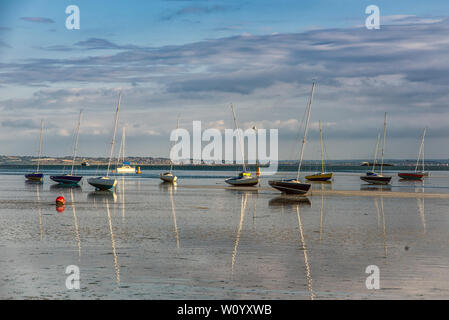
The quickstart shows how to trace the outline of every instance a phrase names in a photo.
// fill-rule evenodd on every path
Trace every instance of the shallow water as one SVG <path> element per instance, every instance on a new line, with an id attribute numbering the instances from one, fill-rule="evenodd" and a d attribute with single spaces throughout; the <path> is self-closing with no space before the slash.
<path id="1" fill-rule="evenodd" d="M 410 199 L 321 196 L 308 196 L 310 203 L 286 200 L 276 191 L 247 192 L 209 188 L 191 189 L 182 185 L 224 185 L 222 177 L 228 177 L 228 172 L 179 172 L 180 181 L 177 187 L 163 185 L 156 179 L 158 172 L 148 170 L 143 176 L 119 178 L 117 190 L 113 193 L 95 192 L 86 182 L 77 189 L 57 188 L 46 179 L 43 185 L 26 184 L 22 175 L 1 175 L 0 196 L 0 299 L 293 299 L 449 299 L 449 217 L 446 199 Z M 357 174 L 338 173 L 332 184 L 314 184 L 314 188 L 328 188 L 338 190 L 359 190 L 364 188 Z M 449 193 L 449 176 L 440 173 L 425 180 L 425 192 Z M 380 290 L 370 290 L 365 287 L 365 268 L 374 264 L 380 269 Z M 67 290 L 65 268 L 76 264 L 80 270 L 81 290 Z M 423 183 L 401 183 L 394 179 L 392 191 L 423 192 Z M 53 202 L 61 194 L 68 200 L 63 213 L 57 212 Z"/>

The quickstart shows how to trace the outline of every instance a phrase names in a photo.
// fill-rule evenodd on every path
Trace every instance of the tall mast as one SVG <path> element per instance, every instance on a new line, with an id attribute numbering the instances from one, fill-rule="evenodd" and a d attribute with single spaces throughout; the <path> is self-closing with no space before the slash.
<path id="1" fill-rule="evenodd" d="M 241 151 L 242 155 L 243 163 L 243 172 L 246 172 L 246 168 L 244 155 L 244 151 L 243 144 L 241 139 L 240 132 L 238 127 L 235 113 L 233 104 L 231 104 L 231 108 L 233 113 L 233 117 L 236 130 L 237 130 L 239 141 Z"/>
<path id="2" fill-rule="evenodd" d="M 422 139 L 420 147 L 419 152 L 415 169 L 415 172 L 417 172 L 419 164 L 419 161 L 422 153 L 422 170 L 424 173 L 424 140 L 426 132 L 426 127 L 423 132 Z"/>
<path id="3" fill-rule="evenodd" d="M 37 172 L 39 172 L 40 161 L 42 145 L 42 138 L 43 126 L 43 122 L 44 124 L 43 120 L 41 120 L 41 124 L 40 137 L 39 150 L 38 155 L 37 168 Z"/>
<path id="4" fill-rule="evenodd" d="M 323 146 L 322 129 L 322 124 L 320 119 L 319 124 L 320 136 L 321 152 L 322 171 L 320 172 L 324 173 L 325 172 L 324 165 L 324 153 Z"/>
<path id="5" fill-rule="evenodd" d="M 384 132 L 382 146 L 382 158 L 380 174 L 382 175 L 384 159 L 385 140 L 386 136 L 386 124 L 387 118 L 387 114 L 385 111 L 384 124 Z"/>
<path id="6" fill-rule="evenodd" d="M 77 129 L 75 142 L 73 156 L 72 162 L 71 175 L 73 175 L 74 167 L 76 156 L 77 149 L 78 143 L 79 134 L 80 126 L 82 111 L 81 109 L 80 112 L 79 116 Z"/>
<path id="7" fill-rule="evenodd" d="M 307 118 L 305 127 L 304 134 L 302 142 L 302 146 L 300 155 L 300 159 L 298 169 L 297 176 L 297 180 L 299 180 L 299 176 L 302 163 L 305 146 L 305 144 L 307 136 L 308 129 L 310 117 L 312 103 L 313 99 L 313 95 L 315 86 L 315 82 L 313 82 L 312 85 L 311 93 L 309 102 L 308 109 Z"/>
<path id="8" fill-rule="evenodd" d="M 126 162 L 125 161 L 125 151 L 126 135 L 126 128 L 124 125 L 123 130 L 123 135 L 122 142 L 123 140 L 122 155 L 122 163 Z"/>
<path id="9" fill-rule="evenodd" d="M 109 175 L 110 166 L 113 154 L 114 145 L 115 141 L 116 132 L 118 121 L 118 116 L 121 98 L 121 93 L 120 91 L 118 101 L 115 118 L 115 123 L 114 127 L 113 136 L 111 144 L 111 150 L 108 165 L 107 169 L 107 173 L 106 177 L 110 176 Z"/>
<path id="10" fill-rule="evenodd" d="M 379 131 L 378 135 L 376 147 L 374 158 L 373 167 L 372 172 L 375 172 L 375 167 L 377 159 L 379 145 L 380 139 L 380 133 Z"/>
<path id="11" fill-rule="evenodd" d="M 180 115 L 178 115 L 177 121 L 177 125 L 175 133 L 176 133 L 176 139 L 177 141 L 178 135 L 177 137 L 178 132 L 179 124 Z M 170 172 L 171 174 L 173 167 L 173 161 L 171 161 Z M 176 141 L 173 141 L 172 147 L 173 149 L 174 144 Z"/>

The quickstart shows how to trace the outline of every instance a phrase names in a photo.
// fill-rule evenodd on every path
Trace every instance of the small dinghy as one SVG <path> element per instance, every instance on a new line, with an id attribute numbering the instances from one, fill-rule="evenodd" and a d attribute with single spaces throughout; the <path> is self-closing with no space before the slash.
<path id="1" fill-rule="evenodd" d="M 361 176 L 360 179 L 368 183 L 373 184 L 377 184 L 384 185 L 389 184 L 392 178 L 391 176 L 384 176 L 379 174 L 373 173 L 367 173 L 366 176 Z"/>
<path id="2" fill-rule="evenodd" d="M 177 176 L 175 176 L 170 172 L 160 173 L 160 179 L 164 181 L 164 182 L 171 183 L 175 183 L 177 180 Z"/>
<path id="3" fill-rule="evenodd" d="M 306 179 L 310 181 L 327 181 L 333 178 L 333 173 L 327 173 L 323 172 L 325 173 L 316 173 L 312 175 L 305 176 Z"/>
<path id="4" fill-rule="evenodd" d="M 67 175 L 50 176 L 50 179 L 56 182 L 61 184 L 74 185 L 78 184 L 81 181 L 82 177 L 83 176 L 77 176 L 69 174 L 65 174 Z"/>
<path id="5" fill-rule="evenodd" d="M 286 179 L 284 180 L 273 180 L 268 182 L 270 186 L 286 194 L 305 194 L 310 190 L 311 184 L 306 183 L 302 183 L 296 179 Z"/>
<path id="6" fill-rule="evenodd" d="M 41 173 L 32 173 L 30 174 L 26 174 L 25 177 L 27 180 L 35 182 L 42 182 L 43 180 L 43 174 Z"/>
<path id="7" fill-rule="evenodd" d="M 116 186 L 117 182 L 117 180 L 113 178 L 105 177 L 98 177 L 94 178 L 90 178 L 88 179 L 88 183 L 94 187 L 99 190 L 108 190 Z"/>
<path id="8" fill-rule="evenodd" d="M 239 176 L 226 179 L 225 182 L 231 185 L 236 186 L 254 186 L 259 184 L 259 179 L 258 177 L 254 177 L 250 174 L 252 173 L 245 172 L 243 172 L 239 174 Z"/>

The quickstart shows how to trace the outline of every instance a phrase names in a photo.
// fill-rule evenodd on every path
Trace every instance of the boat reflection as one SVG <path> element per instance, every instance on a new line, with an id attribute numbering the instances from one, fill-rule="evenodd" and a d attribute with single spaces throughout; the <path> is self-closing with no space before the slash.
<path id="1" fill-rule="evenodd" d="M 305 196 L 285 195 L 283 195 L 278 197 L 274 198 L 269 201 L 269 206 L 272 207 L 294 207 L 298 205 L 306 205 L 311 206 L 311 202 L 309 198 Z"/>
<path id="2" fill-rule="evenodd" d="M 115 192 L 114 191 L 106 190 L 97 190 L 95 191 L 89 192 L 87 195 L 87 199 L 90 200 L 91 200 L 95 203 L 99 202 L 103 202 L 105 200 L 111 201 L 115 203 L 117 200 L 117 196 Z"/>
<path id="3" fill-rule="evenodd" d="M 309 182 L 312 186 L 312 190 L 333 190 L 333 185 L 332 181 L 309 181 L 308 184 Z"/>
<path id="4" fill-rule="evenodd" d="M 231 270 L 231 274 L 235 273 L 234 272 L 234 269 L 237 252 L 239 242 L 244 220 L 246 206 L 248 193 L 247 192 L 243 192 L 241 196 L 241 200 L 240 217 L 239 225 L 237 230 L 236 237 L 234 243 L 234 247 L 232 255 Z"/>
<path id="5" fill-rule="evenodd" d="M 424 199 L 425 198 L 417 198 L 417 202 L 418 208 L 419 213 L 423 227 L 423 235 L 427 234 L 426 233 L 426 226 L 425 213 L 424 204 L 425 206 Z M 424 183 L 422 183 L 422 187 L 421 188 L 417 188 L 416 187 L 415 192 L 420 192 L 424 193 Z"/>
<path id="6" fill-rule="evenodd" d="M 176 242 L 177 248 L 179 251 L 180 245 L 179 233 L 178 231 L 176 215 L 174 200 L 174 198 L 173 194 L 176 190 L 176 186 L 174 183 L 170 183 L 164 182 L 170 185 L 167 187 L 169 191 L 169 195 L 170 199 L 172 216 L 173 222 L 174 234 Z"/>
<path id="7" fill-rule="evenodd" d="M 77 242 L 78 252 L 78 256 L 80 259 L 81 255 L 81 244 L 79 230 L 78 223 L 78 219 L 76 213 L 76 202 L 74 196 L 73 190 L 70 190 L 71 199 L 71 203 L 73 212 L 74 220 L 74 224 L 75 230 L 74 228 L 76 242 Z"/>
<path id="8" fill-rule="evenodd" d="M 375 204 L 377 213 L 378 221 L 378 228 L 380 223 L 382 224 L 382 233 L 384 249 L 384 256 L 387 257 L 388 250 L 387 245 L 387 241 L 386 222 L 384 208 L 384 204 L 383 197 L 381 197 L 379 202 L 379 198 L 375 198 Z M 380 206 L 379 207 L 379 203 L 380 201 Z"/>
<path id="9" fill-rule="evenodd" d="M 41 207 L 40 202 L 41 204 L 40 195 L 41 183 L 35 185 L 36 194 L 37 202 L 38 214 L 39 220 L 40 238 L 41 242 L 43 238 L 43 227 L 42 216 Z"/>
<path id="10" fill-rule="evenodd" d="M 302 222 L 301 219 L 300 209 L 300 205 L 298 203 L 296 206 L 296 210 L 298 222 L 299 232 L 300 232 L 299 236 L 300 236 L 301 251 L 302 251 L 304 256 L 305 272 L 306 277 L 307 281 L 307 286 L 309 291 L 310 299 L 314 301 L 315 295 L 313 290 L 312 281 L 311 270 L 308 256 L 308 252 L 305 240 Z"/>
<path id="11" fill-rule="evenodd" d="M 60 184 L 53 184 L 50 186 L 50 190 L 53 191 L 67 191 L 65 190 L 72 192 L 72 191 L 80 193 L 81 191 L 82 193 L 82 189 L 80 185 L 68 185 Z"/>
<path id="12" fill-rule="evenodd" d="M 116 281 L 119 286 L 120 284 L 120 267 L 118 262 L 118 258 L 116 248 L 115 236 L 114 235 L 112 221 L 109 205 L 109 198 L 105 198 L 104 200 L 106 204 L 107 214 L 108 221 L 112 248 L 113 259 L 115 270 Z"/>
<path id="13" fill-rule="evenodd" d="M 392 187 L 391 185 L 382 185 L 368 184 L 364 184 L 360 186 L 360 190 L 363 191 L 391 191 Z"/>
<path id="14" fill-rule="evenodd" d="M 168 191 L 170 190 L 175 191 L 177 188 L 177 182 L 173 182 L 173 183 L 162 181 L 159 185 L 159 189 L 161 190 Z"/>

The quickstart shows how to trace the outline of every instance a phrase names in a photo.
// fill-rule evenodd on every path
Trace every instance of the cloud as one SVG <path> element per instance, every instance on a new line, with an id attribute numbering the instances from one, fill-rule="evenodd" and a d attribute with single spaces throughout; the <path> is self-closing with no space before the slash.
<path id="1" fill-rule="evenodd" d="M 283 142 L 296 139 L 295 129 L 302 118 L 307 104 L 312 78 L 318 82 L 312 113 L 312 124 L 319 120 L 332 124 L 325 127 L 326 134 L 335 146 L 342 147 L 347 140 L 374 141 L 382 124 L 384 111 L 389 113 L 388 137 L 393 140 L 419 136 L 424 126 L 429 126 L 429 139 L 445 138 L 449 133 L 447 127 L 449 93 L 446 86 L 449 81 L 449 63 L 447 59 L 449 20 L 415 23 L 417 19 L 408 20 L 404 17 L 394 17 L 400 24 L 385 26 L 376 31 L 359 28 L 309 30 L 299 33 L 235 36 L 179 45 L 152 47 L 118 44 L 108 39 L 92 38 L 77 42 L 72 53 L 64 58 L 35 58 L 0 64 L 0 86 L 42 86 L 32 90 L 33 94 L 0 99 L 0 107 L 3 112 L 20 113 L 26 109 L 49 114 L 57 110 L 68 112 L 84 107 L 90 108 L 91 116 L 88 132 L 103 134 L 102 126 L 110 127 L 108 115 L 114 107 L 118 88 L 124 89 L 123 120 L 137 126 L 134 133 L 163 138 L 175 124 L 174 114 L 181 113 L 187 125 L 193 120 L 202 120 L 215 126 L 233 128 L 229 102 L 235 102 L 240 123 L 279 128 Z M 94 49 L 120 50 L 109 54 L 79 54 Z M 374 148 L 360 142 L 358 152 Z M 318 135 L 313 124 L 310 137 L 313 141 Z M 434 150 L 444 150 L 440 143 Z M 144 121 L 151 114 L 151 123 Z M 64 50 L 55 43 L 54 49 Z M 335 149 L 335 153 L 342 154 L 342 150 Z M 406 152 L 399 147 L 396 152 Z"/>
<path id="2" fill-rule="evenodd" d="M 20 19 L 24 21 L 36 23 L 42 23 L 46 24 L 51 23 L 55 23 L 55 21 L 49 18 L 41 17 L 21 17 Z"/>
<path id="3" fill-rule="evenodd" d="M 162 17 L 162 20 L 171 20 L 176 18 L 179 17 L 195 15 L 211 14 L 213 13 L 222 12 L 226 11 L 230 9 L 230 7 L 219 5 L 215 5 L 211 6 L 191 6 L 185 7 Z"/>

